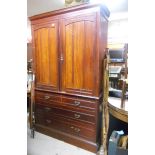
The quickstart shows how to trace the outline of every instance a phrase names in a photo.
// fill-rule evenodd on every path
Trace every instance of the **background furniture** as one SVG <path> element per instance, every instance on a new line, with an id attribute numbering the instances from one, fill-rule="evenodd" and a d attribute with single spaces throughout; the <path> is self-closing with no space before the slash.
<path id="1" fill-rule="evenodd" d="M 35 82 L 35 100 L 34 115 L 35 121 L 34 126 L 35 130 L 67 142 L 96 153 L 100 143 L 101 115 L 101 110 L 100 106 L 102 102 L 103 93 L 102 82 L 103 70 L 102 63 L 105 53 L 105 49 L 107 45 L 107 33 L 109 12 L 107 8 L 98 4 L 85 4 L 46 13 L 30 17 L 32 28 L 32 36 L 34 66 Z"/>
<path id="2" fill-rule="evenodd" d="M 124 88 L 120 91 L 113 91 L 116 95 L 117 93 L 117 98 L 108 96 L 110 95 L 111 86 L 109 82 L 110 82 L 109 71 L 109 65 L 111 65 L 110 60 L 109 52 L 107 48 L 106 54 L 104 60 L 104 67 L 103 72 L 104 78 L 104 83 L 103 87 L 104 91 L 104 95 L 102 109 L 103 107 L 102 120 L 102 130 L 101 128 L 102 133 L 101 140 L 101 144 L 102 144 L 98 153 L 98 155 L 107 155 L 108 153 L 108 144 L 110 136 L 114 129 L 115 130 L 125 130 L 125 134 L 129 133 L 128 132 L 128 125 L 126 125 L 128 121 L 128 118 L 127 105 L 123 107 L 122 106 L 122 98 L 124 102 L 125 101 L 125 92 L 123 89 L 125 88 L 127 91 L 126 86 L 123 85 L 122 88 Z M 127 68 L 127 62 L 125 59 L 125 69 Z M 125 77 L 127 78 L 127 70 L 125 70 Z M 122 93 L 123 91 L 124 93 Z M 126 48 L 125 49 L 126 51 Z M 118 89 L 118 86 L 117 87 Z"/>
<path id="3" fill-rule="evenodd" d="M 124 49 L 125 59 L 124 66 L 124 70 L 122 74 L 124 74 L 123 78 L 120 79 L 118 84 L 118 88 L 116 88 L 121 90 L 121 94 L 120 98 L 113 97 L 109 97 L 108 100 L 109 119 L 109 127 L 107 137 L 108 141 L 110 137 L 110 136 L 114 130 L 118 131 L 123 130 L 126 136 L 127 134 L 128 136 L 128 93 L 126 93 L 128 90 L 128 85 L 127 81 L 128 73 L 128 69 L 127 58 L 128 60 L 127 54 L 128 50 L 128 46 L 129 45 L 125 44 Z M 120 149 L 122 148 L 118 149 L 118 153 L 123 154 L 128 154 L 128 149 L 123 150 L 124 149 Z"/>
<path id="4" fill-rule="evenodd" d="M 126 104 L 125 109 L 121 108 L 121 99 L 117 98 L 115 98 L 111 97 L 110 99 L 109 97 L 109 104 L 108 105 L 109 109 L 109 113 L 118 119 L 127 123 L 128 121 L 128 103 L 126 99 Z"/>
<path id="5" fill-rule="evenodd" d="M 123 130 L 124 131 L 124 135 L 128 135 L 128 112 L 127 107 L 125 110 L 121 108 L 121 102 L 119 98 L 119 104 L 116 104 L 118 99 L 117 98 L 115 102 L 113 98 L 113 102 L 109 102 L 109 106 L 108 104 L 109 110 L 109 128 L 107 138 L 110 144 L 110 141 L 109 140 L 111 135 L 113 131 L 119 131 Z M 116 154 L 114 155 L 124 155 L 128 154 L 128 147 L 125 149 L 118 146 L 117 147 Z"/>

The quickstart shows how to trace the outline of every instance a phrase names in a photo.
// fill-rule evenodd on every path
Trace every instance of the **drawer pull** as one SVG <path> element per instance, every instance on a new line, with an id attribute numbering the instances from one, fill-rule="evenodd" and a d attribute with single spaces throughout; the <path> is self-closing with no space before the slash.
<path id="1" fill-rule="evenodd" d="M 72 126 L 70 128 L 74 130 L 75 132 L 79 133 L 80 131 L 80 129 Z"/>
<path id="2" fill-rule="evenodd" d="M 51 122 L 51 120 L 46 120 L 46 121 L 49 125 Z"/>
<path id="3" fill-rule="evenodd" d="M 78 114 L 74 114 L 75 119 L 76 118 L 80 118 L 80 115 Z"/>
<path id="4" fill-rule="evenodd" d="M 78 133 L 80 132 L 80 129 L 78 128 L 74 128 L 74 131 Z"/>
<path id="5" fill-rule="evenodd" d="M 75 106 L 79 106 L 80 104 L 80 102 L 78 101 L 74 101 Z"/>
<path id="6" fill-rule="evenodd" d="M 55 24 L 53 23 L 51 24 L 52 28 L 55 28 Z"/>
<path id="7" fill-rule="evenodd" d="M 52 109 L 48 107 L 43 108 L 47 111 L 50 111 Z"/>
<path id="8" fill-rule="evenodd" d="M 44 96 L 44 100 L 45 98 L 46 100 L 50 98 L 50 96 Z"/>

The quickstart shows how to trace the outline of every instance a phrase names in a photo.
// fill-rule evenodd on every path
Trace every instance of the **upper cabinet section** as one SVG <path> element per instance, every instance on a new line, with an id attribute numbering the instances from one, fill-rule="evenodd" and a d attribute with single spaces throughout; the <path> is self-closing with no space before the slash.
<path id="1" fill-rule="evenodd" d="M 45 24 L 39 25 L 33 27 L 33 41 L 35 49 L 34 55 L 35 53 L 35 68 L 36 82 L 36 86 L 39 87 L 49 87 L 49 88 L 54 90 L 58 90 L 58 81 L 59 77 L 58 72 L 58 31 L 58 21 L 53 21 L 49 24 Z"/>
<path id="2" fill-rule="evenodd" d="M 102 33 L 101 28 L 105 30 L 102 32 L 107 32 L 107 27 L 99 23 L 102 22 L 107 23 L 108 13 L 109 13 L 103 6 L 97 5 L 92 5 L 82 5 L 55 11 L 35 16 L 30 18 L 32 27 L 32 36 L 34 63 L 34 71 L 36 78 L 36 89 L 39 89 L 57 92 L 65 94 L 78 95 L 88 97 L 86 96 L 97 98 L 101 95 L 102 80 L 101 76 L 102 70 L 102 62 L 106 43 L 106 39 L 104 40 L 101 38 L 107 38 L 107 33 Z M 101 21 L 101 16 L 106 20 Z"/>

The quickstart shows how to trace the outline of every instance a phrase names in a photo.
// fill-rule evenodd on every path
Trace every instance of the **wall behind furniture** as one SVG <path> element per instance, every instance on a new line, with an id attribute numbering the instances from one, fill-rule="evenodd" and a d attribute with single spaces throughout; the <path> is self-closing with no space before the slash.
<path id="1" fill-rule="evenodd" d="M 55 10 L 60 9 L 65 7 L 65 0 L 27 0 L 27 13 L 28 17 L 38 14 L 46 12 Z M 105 3 L 110 11 L 111 13 L 118 12 L 127 12 L 128 10 L 128 0 L 104 0 L 106 1 L 102 0 L 89 0 L 91 4 L 92 3 L 99 3 L 97 2 Z M 84 0 L 86 1 L 88 0 Z"/>
<path id="2" fill-rule="evenodd" d="M 64 5 L 65 0 L 27 0 L 27 13 L 28 17 L 38 14 L 46 12 L 55 10 L 65 7 L 65 3 Z"/>
<path id="3" fill-rule="evenodd" d="M 120 19 L 122 20 L 110 21 L 109 24 L 108 30 L 109 28 L 108 35 L 108 43 L 127 43 L 128 41 L 128 32 L 127 27 L 128 23 L 128 19 Z"/>

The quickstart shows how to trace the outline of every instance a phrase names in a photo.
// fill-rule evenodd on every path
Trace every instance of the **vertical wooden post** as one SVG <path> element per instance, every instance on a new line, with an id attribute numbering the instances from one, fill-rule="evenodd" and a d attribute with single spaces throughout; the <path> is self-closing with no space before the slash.
<path id="1" fill-rule="evenodd" d="M 109 125 L 109 119 L 108 104 L 109 88 L 109 75 L 108 66 L 109 60 L 108 49 L 106 49 L 106 53 L 103 65 L 103 82 L 104 80 L 103 86 L 103 90 L 104 94 L 103 94 L 102 111 L 102 120 L 101 137 L 101 146 L 98 153 L 96 154 L 101 155 L 108 155 L 107 144 L 107 137 Z"/>
<path id="2" fill-rule="evenodd" d="M 33 110 L 34 96 L 34 81 L 32 81 L 31 84 L 31 96 L 30 109 L 29 115 L 30 119 L 30 129 L 34 128 L 33 127 Z"/>

